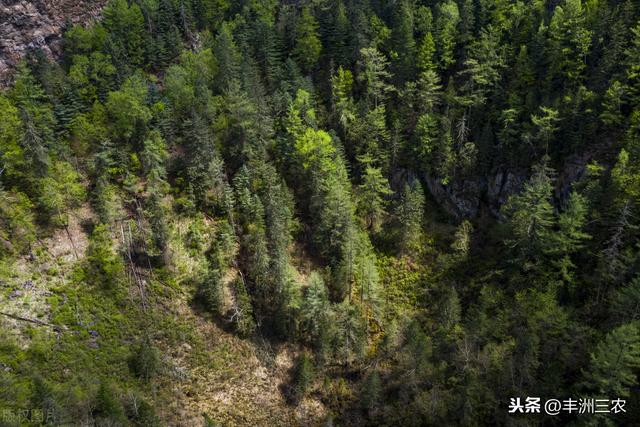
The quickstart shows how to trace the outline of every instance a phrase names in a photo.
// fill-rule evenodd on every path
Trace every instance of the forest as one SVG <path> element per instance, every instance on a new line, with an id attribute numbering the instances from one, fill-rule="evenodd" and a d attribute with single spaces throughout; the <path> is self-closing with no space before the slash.
<path id="1" fill-rule="evenodd" d="M 624 0 L 109 0 L 97 21 L 64 27 L 61 57 L 53 61 L 37 49 L 30 50 L 0 93 L 0 426 L 35 425 L 154 426 L 163 425 L 476 426 L 639 425 L 640 401 L 640 3 Z M 545 413 L 545 400 L 607 399 L 607 411 Z M 522 411 L 513 405 L 530 397 L 542 398 L 538 411 Z M 613 411 L 613 400 L 625 401 L 624 410 Z"/>

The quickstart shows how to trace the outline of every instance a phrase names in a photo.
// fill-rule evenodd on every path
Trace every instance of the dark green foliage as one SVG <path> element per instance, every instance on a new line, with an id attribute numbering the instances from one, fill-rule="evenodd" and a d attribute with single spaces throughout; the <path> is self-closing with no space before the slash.
<path id="1" fill-rule="evenodd" d="M 631 322 L 618 327 L 607 334 L 601 342 L 596 346 L 595 350 L 591 355 L 591 364 L 589 372 L 585 372 L 587 387 L 599 394 L 621 396 L 630 396 L 630 386 L 636 383 L 637 379 L 635 372 L 640 365 L 640 336 L 637 323 Z"/>
<path id="2" fill-rule="evenodd" d="M 162 424 L 153 406 L 145 400 L 134 396 L 133 399 L 135 399 L 135 403 L 132 408 L 130 418 L 134 424 L 134 425 L 142 427 L 154 427 Z"/>
<path id="3" fill-rule="evenodd" d="M 255 332 L 256 326 L 253 316 L 253 311 L 250 297 L 245 286 L 244 280 L 241 276 L 233 282 L 232 293 L 233 291 L 233 302 L 230 311 L 230 320 L 234 326 L 238 334 L 243 337 L 249 337 Z"/>
<path id="4" fill-rule="evenodd" d="M 4 248 L 0 253 L 0 259 L 10 255 L 16 255 L 25 253 L 30 249 L 36 238 L 33 214 L 31 210 L 32 205 L 27 197 L 21 193 L 13 193 L 5 191 L 0 186 L 0 197 L 6 203 L 0 204 L 0 244 Z"/>
<path id="5" fill-rule="evenodd" d="M 322 48 L 321 42 L 317 32 L 318 28 L 317 22 L 311 12 L 310 7 L 304 7 L 298 19 L 295 30 L 295 34 L 296 44 L 292 53 L 296 58 L 303 70 L 308 71 L 312 70 L 319 58 Z"/>
<path id="6" fill-rule="evenodd" d="M 147 381 L 151 379 L 158 373 L 160 362 L 159 352 L 150 340 L 147 338 L 134 348 L 129 359 L 129 366 L 133 373 L 138 377 Z"/>
<path id="7" fill-rule="evenodd" d="M 637 277 L 627 285 L 617 290 L 615 294 L 612 296 L 611 311 L 611 317 L 620 323 L 640 320 L 640 279 Z"/>
<path id="8" fill-rule="evenodd" d="M 114 0 L 108 4 L 102 12 L 104 17 L 103 24 L 108 34 L 105 39 L 104 43 L 106 52 L 112 57 L 120 78 L 124 76 L 142 65 L 144 60 L 144 18 L 141 9 L 137 3 L 130 4 L 125 0 Z"/>
<path id="9" fill-rule="evenodd" d="M 420 248 L 422 233 L 422 225 L 425 201 L 422 186 L 417 181 L 412 184 L 405 184 L 402 194 L 396 209 L 396 216 L 399 227 L 398 244 L 401 251 L 406 252 L 414 251 Z"/>
<path id="10" fill-rule="evenodd" d="M 117 425 L 125 424 L 126 418 L 123 406 L 118 397 L 112 385 L 105 381 L 100 383 L 95 399 L 94 409 L 92 414 L 97 423 L 114 423 Z"/>
<path id="11" fill-rule="evenodd" d="M 382 401 L 382 389 L 383 391 L 382 382 L 379 374 L 376 370 L 367 375 L 362 385 L 361 397 L 362 407 L 371 414 L 375 413 Z"/>
<path id="12" fill-rule="evenodd" d="M 210 312 L 214 314 L 220 314 L 222 310 L 223 294 L 223 288 L 221 272 L 218 268 L 211 266 L 209 272 L 200 285 L 200 289 L 199 290 L 206 308 Z"/>
<path id="13" fill-rule="evenodd" d="M 243 355 L 260 347 L 259 359 L 268 369 L 281 351 L 293 352 L 291 403 L 319 399 L 335 425 L 488 425 L 593 423 L 630 425 L 638 418 L 640 214 L 640 8 L 634 1 L 574 0 L 516 2 L 507 0 L 351 1 L 110 0 L 95 22 L 65 28 L 60 65 L 49 61 L 43 52 L 32 52 L 19 63 L 0 94 L 0 285 L 3 310 L 43 321 L 6 334 L 20 336 L 20 347 L 0 333 L 0 409 L 31 405 L 49 409 L 82 425 L 161 425 L 175 407 L 157 408 L 175 399 L 172 375 L 159 368 L 160 351 L 180 344 L 186 369 L 212 367 L 223 391 L 230 383 L 220 364 L 241 338 Z M 628 414 L 592 418 L 511 416 L 506 409 L 507 398 L 524 396 L 628 398 Z M 187 407 L 198 407 L 197 383 L 194 379 Z M 194 297 L 193 314 L 181 311 L 188 297 Z M 238 335 L 218 340 L 219 326 Z M 40 329 L 52 328 L 51 339 L 40 338 Z M 36 282 L 34 295 L 19 286 Z M 239 423 L 225 413 L 220 423 Z M 201 325 L 210 334 L 200 340 Z"/>
<path id="14" fill-rule="evenodd" d="M 213 44 L 213 52 L 218 66 L 218 70 L 216 76 L 216 88 L 220 91 L 228 90 L 232 81 L 238 78 L 241 58 L 231 30 L 230 24 L 226 23 L 221 26 L 220 31 Z"/>
<path id="15" fill-rule="evenodd" d="M 56 420 L 61 418 L 62 412 L 62 407 L 58 402 L 53 389 L 41 376 L 36 376 L 33 380 L 33 389 L 31 399 L 32 408 L 40 410 L 44 414 L 49 414 L 53 416 L 53 419 L 49 419 L 48 423 L 54 424 Z"/>
<path id="16" fill-rule="evenodd" d="M 330 341 L 330 329 L 331 316 L 330 305 L 325 284 L 321 276 L 316 272 L 312 272 L 308 280 L 309 285 L 307 288 L 303 297 L 301 309 L 301 329 L 304 335 L 315 349 L 317 357 L 321 361 L 325 361 L 328 356 Z"/>
<path id="17" fill-rule="evenodd" d="M 313 383 L 315 375 L 315 371 L 312 360 L 305 352 L 298 357 L 294 370 L 293 379 L 293 398 L 297 401 L 302 400 L 308 392 Z"/>
<path id="18" fill-rule="evenodd" d="M 50 151 L 53 147 L 53 130 L 54 120 L 53 111 L 42 88 L 35 79 L 25 62 L 21 62 L 18 67 L 15 83 L 10 93 L 11 98 L 17 109 L 22 123 L 23 129 L 20 144 L 31 173 L 36 177 L 41 178 L 47 175 L 50 164 Z"/>
<path id="19" fill-rule="evenodd" d="M 114 290 L 123 279 L 124 271 L 124 267 L 121 257 L 117 254 L 113 248 L 113 243 L 110 231 L 105 224 L 100 224 L 95 226 L 91 236 L 86 258 L 87 262 L 87 277 L 90 283 L 108 290 Z"/>

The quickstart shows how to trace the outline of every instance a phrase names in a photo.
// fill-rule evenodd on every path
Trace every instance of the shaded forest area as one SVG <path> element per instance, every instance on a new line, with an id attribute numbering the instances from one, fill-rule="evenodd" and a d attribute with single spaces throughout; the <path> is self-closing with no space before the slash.
<path id="1" fill-rule="evenodd" d="M 269 421 L 270 425 L 634 425 L 640 417 L 640 6 L 634 1 L 592 0 L 314 0 L 294 2 L 270 0 L 111 0 L 97 22 L 65 29 L 63 56 L 56 64 L 35 50 L 16 68 L 13 84 L 0 93 L 0 290 L 3 326 L 0 330 L 0 410 L 41 409 L 51 424 L 144 425 L 172 424 L 173 386 L 188 375 L 170 363 L 177 347 L 191 349 L 187 364 L 231 376 L 246 353 L 212 335 L 194 335 L 196 318 L 243 342 L 288 349 L 293 360 L 279 391 L 290 410 L 312 401 L 325 408 L 317 415 Z M 585 415 L 508 414 L 510 397 L 626 399 L 626 413 Z M 197 413 L 204 425 L 244 425 L 248 418 Z M 67 259 L 56 255 L 61 242 L 69 242 Z M 32 299 L 19 298 L 30 288 L 40 289 Z M 189 310 L 175 311 L 179 299 Z"/>

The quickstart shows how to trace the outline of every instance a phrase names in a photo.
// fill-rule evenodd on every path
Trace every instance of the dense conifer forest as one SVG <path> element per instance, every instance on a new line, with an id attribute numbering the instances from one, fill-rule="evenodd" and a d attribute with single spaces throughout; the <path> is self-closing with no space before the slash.
<path id="1" fill-rule="evenodd" d="M 640 4 L 631 0 L 110 0 L 97 21 L 64 28 L 62 56 L 55 61 L 32 49 L 14 70 L 11 83 L 0 92 L 0 425 L 7 425 L 265 425 L 508 426 L 561 425 L 639 425 L 640 406 Z M 624 411 L 536 413 L 514 410 L 512 399 L 624 399 Z"/>

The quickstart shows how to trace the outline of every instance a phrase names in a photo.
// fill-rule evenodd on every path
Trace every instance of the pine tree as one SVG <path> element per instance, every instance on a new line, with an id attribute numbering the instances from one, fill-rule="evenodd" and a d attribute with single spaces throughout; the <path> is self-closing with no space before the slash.
<path id="1" fill-rule="evenodd" d="M 566 256 L 576 252 L 583 247 L 585 241 L 591 237 L 583 231 L 586 223 L 588 206 L 584 197 L 578 193 L 572 192 L 569 196 L 566 207 L 558 216 L 558 229 L 555 235 L 557 240 L 548 253 L 555 254 L 560 254 Z"/>
<path id="2" fill-rule="evenodd" d="M 21 124 L 18 110 L 7 97 L 0 95 L 0 115 L 3 119 L 0 123 L 0 169 L 2 172 L 0 175 L 0 182 L 13 186 L 14 185 L 25 190 L 26 182 L 26 160 L 24 150 L 20 144 Z"/>
<path id="3" fill-rule="evenodd" d="M 369 412 L 369 414 L 374 414 L 379 407 L 382 401 L 382 392 L 383 388 L 380 376 L 378 372 L 374 370 L 366 376 L 362 386 L 361 401 L 363 408 Z"/>
<path id="4" fill-rule="evenodd" d="M 292 53 L 296 59 L 301 68 L 307 72 L 312 71 L 316 64 L 320 56 L 322 49 L 322 45 L 318 33 L 318 24 L 309 7 L 303 7 L 300 15 L 296 24 L 295 32 L 296 36 L 296 44 Z"/>
<path id="5" fill-rule="evenodd" d="M 423 232 L 422 231 L 422 224 L 424 212 L 425 199 L 422 186 L 417 180 L 413 182 L 405 184 L 399 203 L 396 209 L 396 215 L 399 226 L 398 244 L 401 251 L 405 253 L 409 253 L 418 250 L 422 241 Z"/>
<path id="6" fill-rule="evenodd" d="M 298 402 L 302 400 L 307 393 L 313 382 L 315 374 L 313 364 L 311 359 L 307 354 L 303 353 L 298 357 L 296 364 L 293 381 L 293 398 Z"/>
<path id="7" fill-rule="evenodd" d="M 363 179 L 363 183 L 358 187 L 360 217 L 364 218 L 366 227 L 374 232 L 379 232 L 383 220 L 385 215 L 385 202 L 384 197 L 392 194 L 387 179 L 383 177 L 380 168 L 375 168 L 367 165 Z"/>
<path id="8" fill-rule="evenodd" d="M 360 52 L 361 59 L 360 62 L 360 71 L 358 74 L 358 81 L 362 83 L 365 87 L 368 104 L 374 108 L 384 101 L 387 95 L 393 90 L 393 86 L 387 82 L 391 78 L 391 74 L 388 70 L 389 62 L 376 48 L 363 48 Z"/>
<path id="9" fill-rule="evenodd" d="M 640 366 L 640 333 L 636 322 L 621 325 L 608 333 L 591 354 L 591 364 L 589 370 L 584 372 L 586 387 L 591 391 L 604 396 L 628 397 L 631 392 L 631 388 L 637 381 L 635 372 Z"/>
<path id="10" fill-rule="evenodd" d="M 3 250 L 0 253 L 0 260 L 6 257 L 25 253 L 30 250 L 32 245 L 36 240 L 36 231 L 35 220 L 32 209 L 34 205 L 25 194 L 18 192 L 9 192 L 3 189 L 0 184 L 0 197 L 5 203 L 0 204 L 0 244 Z"/>
<path id="11" fill-rule="evenodd" d="M 330 21 L 327 26 L 326 35 L 326 50 L 328 54 L 339 67 L 347 65 L 350 61 L 350 49 L 352 41 L 349 40 L 349 30 L 350 24 L 347 9 L 342 0 L 337 0 L 330 13 Z"/>
<path id="12" fill-rule="evenodd" d="M 639 320 L 640 320 L 640 278 L 636 277 L 627 285 L 615 291 L 611 298 L 610 315 L 617 323 L 633 322 Z"/>
<path id="13" fill-rule="evenodd" d="M 461 257 L 466 257 L 470 250 L 472 234 L 473 232 L 473 226 L 468 220 L 464 220 L 458 227 L 454 236 L 454 241 L 451 246 Z"/>
<path id="14" fill-rule="evenodd" d="M 148 196 L 146 213 L 151 226 L 152 236 L 154 245 L 158 250 L 162 252 L 166 249 L 169 236 L 167 220 L 167 213 L 163 201 L 165 190 L 167 186 L 166 179 L 166 170 L 164 163 L 168 156 L 165 144 L 159 132 L 153 131 L 149 133 L 149 137 L 144 143 L 144 149 L 141 155 L 144 171 L 146 175 Z"/>
<path id="15" fill-rule="evenodd" d="M 403 80 L 407 80 L 412 79 L 415 69 L 416 43 L 414 37 L 414 19 L 412 5 L 409 1 L 403 1 L 400 5 L 394 8 L 392 35 L 392 45 L 399 58 L 393 63 L 397 68 L 396 76 Z"/>
<path id="16" fill-rule="evenodd" d="M 215 88 L 221 92 L 228 90 L 233 80 L 238 78 L 240 71 L 241 56 L 233 36 L 230 24 L 225 22 L 221 27 L 219 33 L 216 38 L 213 45 L 213 53 L 218 65 L 218 69 L 215 78 Z"/>
<path id="17" fill-rule="evenodd" d="M 223 311 L 223 285 L 222 281 L 223 277 L 219 262 L 217 253 L 212 256 L 213 260 L 209 265 L 209 271 L 200 285 L 199 290 L 203 302 L 206 309 L 214 315 L 220 315 Z"/>
<path id="18" fill-rule="evenodd" d="M 345 301 L 335 306 L 334 326 L 335 330 L 333 338 L 334 340 L 335 357 L 342 363 L 347 366 L 356 361 L 361 359 L 365 351 L 366 339 L 366 319 L 363 318 L 362 307 Z"/>
<path id="19" fill-rule="evenodd" d="M 590 49 L 592 33 L 586 28 L 584 12 L 581 0 L 565 0 L 564 4 L 555 8 L 553 16 L 549 25 L 553 63 L 556 68 L 556 73 L 560 73 L 566 77 L 566 81 L 574 84 L 582 80 L 586 66 L 586 58 Z"/>
<path id="20" fill-rule="evenodd" d="M 249 337 L 256 331 L 256 325 L 253 316 L 253 311 L 251 299 L 248 293 L 243 279 L 241 277 L 236 279 L 233 284 L 234 302 L 231 311 L 230 319 L 234 326 L 238 334 L 242 337 Z"/>
<path id="21" fill-rule="evenodd" d="M 499 81 L 501 77 L 500 73 L 505 64 L 504 56 L 500 49 L 500 33 L 490 27 L 485 30 L 481 31 L 479 39 L 473 43 L 470 50 L 469 57 L 465 62 L 465 68 L 460 74 L 467 76 L 468 79 L 463 88 L 468 94 L 471 105 L 480 105 L 485 101 L 487 94 Z"/>
<path id="22" fill-rule="evenodd" d="M 455 51 L 457 36 L 457 28 L 460 18 L 458 6 L 454 1 L 451 0 L 438 4 L 436 23 L 436 43 L 440 66 L 441 70 L 445 71 L 450 68 L 455 61 Z"/>
<path id="23" fill-rule="evenodd" d="M 434 71 L 436 67 L 434 61 L 434 57 L 436 50 L 435 42 L 433 36 L 431 32 L 427 32 L 424 36 L 418 48 L 417 57 L 417 63 L 418 67 L 422 72 L 427 71 Z"/>
<path id="24" fill-rule="evenodd" d="M 147 337 L 135 347 L 129 359 L 129 366 L 136 376 L 145 380 L 148 381 L 156 375 L 159 369 L 160 361 L 159 351 L 148 337 Z"/>
<path id="25" fill-rule="evenodd" d="M 165 65 L 179 54 L 181 47 L 181 35 L 176 24 L 176 18 L 177 14 L 171 1 L 169 0 L 158 0 L 156 15 L 156 24 L 154 29 L 155 43 L 155 58 L 154 65 L 160 67 Z"/>
<path id="26" fill-rule="evenodd" d="M 351 125 L 356 118 L 355 104 L 352 96 L 353 76 L 351 71 L 339 67 L 336 74 L 331 78 L 334 110 L 338 121 L 342 129 L 342 134 L 346 136 L 350 132 L 352 132 Z"/>
<path id="27" fill-rule="evenodd" d="M 22 62 L 18 66 L 15 82 L 10 94 L 14 104 L 18 109 L 23 128 L 22 137 L 20 143 L 29 167 L 29 171 L 33 176 L 42 178 L 47 175 L 50 164 L 49 150 L 53 147 L 54 136 L 53 132 L 54 124 L 53 110 L 48 103 L 48 99 L 41 86 L 36 81 L 26 63 Z"/>
<path id="28" fill-rule="evenodd" d="M 632 105 L 636 106 L 640 105 L 640 28 L 640 22 L 635 27 L 631 29 L 632 37 L 629 48 L 625 52 L 627 67 L 627 76 L 628 84 L 631 94 L 631 99 Z"/>
<path id="29" fill-rule="evenodd" d="M 316 352 L 320 360 L 324 360 L 328 351 L 328 336 L 330 309 L 328 296 L 326 286 L 323 279 L 318 273 L 314 271 L 309 275 L 308 282 L 308 286 L 305 291 L 300 312 L 302 320 L 302 328 Z"/>
<path id="30" fill-rule="evenodd" d="M 549 151 L 549 144 L 558 129 L 557 125 L 559 120 L 558 115 L 558 111 L 554 109 L 546 107 L 540 107 L 541 113 L 540 115 L 535 114 L 531 116 L 531 120 L 535 128 L 536 132 L 534 138 L 541 144 L 546 155 Z"/>
<path id="31" fill-rule="evenodd" d="M 101 381 L 95 400 L 95 406 L 92 414 L 98 423 L 106 423 L 123 424 L 126 422 L 126 418 L 122 404 L 116 395 L 112 386 L 105 381 Z"/>
<path id="32" fill-rule="evenodd" d="M 111 290 L 115 288 L 123 277 L 124 271 L 124 265 L 119 255 L 114 251 L 112 239 L 108 229 L 104 224 L 99 224 L 93 230 L 87 251 L 87 277 L 91 279 L 97 285 L 106 289 Z"/>
<path id="33" fill-rule="evenodd" d="M 549 249 L 550 242 L 549 237 L 554 222 L 553 207 L 550 200 L 552 192 L 552 170 L 544 163 L 535 167 L 532 175 L 520 194 L 511 197 L 503 209 L 508 218 L 509 228 L 512 236 L 508 241 L 508 245 L 517 250 L 524 258 L 540 256 L 544 251 Z"/>
<path id="34" fill-rule="evenodd" d="M 33 380 L 33 390 L 31 398 L 31 403 L 32 407 L 37 409 L 48 415 L 48 422 L 59 422 L 62 416 L 62 412 L 63 408 L 57 400 L 53 387 L 44 379 L 40 375 L 36 375 Z"/>
<path id="35" fill-rule="evenodd" d="M 112 57 L 121 81 L 135 69 L 142 66 L 144 62 L 144 42 L 145 38 L 144 23 L 144 18 L 140 6 L 136 3 L 128 4 L 127 0 L 114 0 L 108 4 L 102 12 L 103 18 L 102 22 L 108 33 L 105 43 L 107 53 Z"/>

